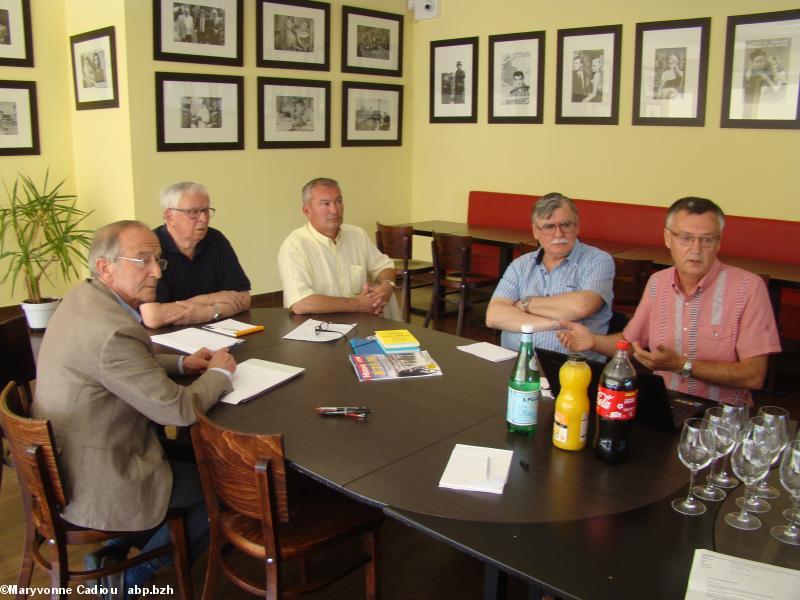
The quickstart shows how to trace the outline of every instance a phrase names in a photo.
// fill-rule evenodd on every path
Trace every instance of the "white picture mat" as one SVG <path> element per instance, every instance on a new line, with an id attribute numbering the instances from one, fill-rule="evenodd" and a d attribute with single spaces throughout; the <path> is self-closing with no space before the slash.
<path id="1" fill-rule="evenodd" d="M 473 80 L 473 44 L 468 44 L 436 47 L 434 54 L 434 79 L 433 83 L 434 107 L 434 117 L 467 117 L 472 116 Z M 441 83 L 443 73 L 456 72 L 456 62 L 461 62 L 465 75 L 464 104 L 446 104 L 442 103 Z"/>
<path id="2" fill-rule="evenodd" d="M 264 91 L 264 142 L 313 142 L 325 140 L 326 96 L 326 89 L 321 87 L 306 87 L 290 85 L 282 85 L 266 84 Z M 277 108 L 277 98 L 281 96 L 290 96 L 309 97 L 313 98 L 313 131 L 278 131 L 279 112 Z"/>
<path id="3" fill-rule="evenodd" d="M 117 75 L 114 71 L 116 65 L 112 62 L 111 39 L 107 34 L 100 37 L 72 44 L 73 54 L 74 74 L 78 98 L 78 102 L 88 102 L 114 100 L 114 79 Z M 83 87 L 83 64 L 82 57 L 87 53 L 95 53 L 100 52 L 104 60 L 105 74 L 105 85 L 101 87 Z"/>
<path id="4" fill-rule="evenodd" d="M 494 46 L 494 63 L 493 67 L 494 77 L 493 87 L 494 93 L 493 105 L 494 117 L 502 117 L 537 116 L 539 112 L 538 101 L 539 79 L 538 66 L 539 62 L 540 42 L 539 38 L 529 40 L 498 41 Z M 503 64 L 506 57 L 523 54 L 529 53 L 529 60 L 525 61 L 525 66 L 516 64 L 523 61 L 519 59 L 514 63 L 515 69 L 521 70 L 524 74 L 524 80 L 530 89 L 528 104 L 508 103 L 510 87 L 502 80 Z"/>
<path id="5" fill-rule="evenodd" d="M 238 136 L 238 86 L 233 83 L 178 81 L 167 81 L 163 82 L 164 143 L 226 143 L 239 141 Z M 222 99 L 221 122 L 222 126 L 218 128 L 182 128 L 182 112 L 181 97 L 217 97 Z"/>
<path id="6" fill-rule="evenodd" d="M 237 4 L 235 0 L 161 0 L 161 48 L 162 52 L 170 53 L 229 58 L 237 58 Z M 175 4 L 193 4 L 213 8 L 221 8 L 225 10 L 225 45 L 220 45 L 175 41 L 173 23 L 174 8 Z"/>
<path id="7" fill-rule="evenodd" d="M 25 34 L 21 0 L 0 0 L 0 8 L 8 11 L 9 30 L 10 44 L 0 44 L 0 58 L 17 59 L 26 59 Z"/>
<path id="8" fill-rule="evenodd" d="M 697 118 L 697 108 L 700 83 L 700 62 L 702 29 L 698 26 L 678 29 L 654 30 L 644 31 L 642 41 L 642 66 L 640 96 L 640 116 L 658 118 Z M 684 93 L 682 98 L 662 99 L 654 98 L 654 91 L 656 73 L 655 66 L 655 54 L 658 49 L 686 47 L 684 77 Z"/>
<path id="9" fill-rule="evenodd" d="M 347 39 L 347 62 L 349 66 L 395 70 L 399 69 L 399 22 L 391 20 L 350 13 L 348 17 L 349 28 Z M 357 56 L 357 44 L 358 40 L 357 31 L 357 25 L 386 29 L 390 30 L 389 60 Z"/>
<path id="10" fill-rule="evenodd" d="M 797 115 L 798 88 L 800 77 L 800 19 L 737 25 L 735 32 L 729 115 L 729 119 L 741 119 L 745 118 L 795 120 Z M 789 59 L 784 63 L 787 73 L 785 95 L 786 101 L 782 103 L 769 103 L 759 102 L 752 113 L 747 116 L 744 98 L 744 76 L 750 61 L 748 55 L 748 42 L 781 38 L 790 40 Z"/>
<path id="11" fill-rule="evenodd" d="M 348 90 L 347 138 L 351 140 L 394 140 L 398 138 L 399 92 L 385 90 L 355 89 L 352 88 Z M 386 111 L 390 116 L 390 126 L 388 130 L 364 131 L 355 129 L 356 121 L 356 112 L 359 106 L 359 100 L 363 100 L 375 102 L 387 103 Z"/>
<path id="12" fill-rule="evenodd" d="M 261 59 L 266 60 L 273 60 L 293 62 L 302 62 L 316 64 L 325 64 L 325 48 L 327 44 L 325 37 L 325 11 L 281 4 L 264 3 L 262 27 L 263 35 L 263 44 L 261 50 Z M 279 50 L 275 48 L 276 33 L 275 28 L 275 15 L 281 15 L 313 19 L 313 29 L 314 49 L 310 52 L 287 50 Z"/>
<path id="13" fill-rule="evenodd" d="M 612 117 L 612 95 L 613 71 L 615 62 L 613 33 L 599 33 L 586 35 L 569 35 L 564 37 L 563 44 L 562 72 L 560 76 L 562 80 L 562 96 L 561 101 L 562 117 Z M 575 51 L 603 50 L 602 101 L 600 102 L 573 102 L 571 92 L 573 55 Z"/>
<path id="14" fill-rule="evenodd" d="M 29 90 L 19 88 L 0 88 L 0 103 L 12 103 L 16 104 L 17 125 L 17 135 L 12 134 L 0 135 L 0 148 L 28 148 L 33 146 L 30 95 Z"/>

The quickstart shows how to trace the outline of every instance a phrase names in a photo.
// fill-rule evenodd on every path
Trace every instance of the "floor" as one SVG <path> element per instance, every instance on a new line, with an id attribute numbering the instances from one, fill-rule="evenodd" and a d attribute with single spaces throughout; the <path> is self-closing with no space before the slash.
<path id="1" fill-rule="evenodd" d="M 399 523 L 388 519 L 381 531 L 379 573 L 379 588 L 382 600 L 439 600 L 443 599 L 476 600 L 482 597 L 482 566 L 480 562 Z M 19 564 L 19 550 L 22 538 L 22 507 L 14 471 L 6 467 L 0 492 L 0 585 L 15 583 Z M 761 391 L 756 394 L 756 405 L 775 404 L 787 407 L 795 420 L 800 419 L 800 362 L 796 356 L 780 356 L 776 395 Z M 330 588 L 306 597 L 316 600 L 347 600 L 363 597 L 363 584 L 357 571 Z M 479 340 L 497 342 L 496 333 L 482 326 L 482 311 L 476 307 L 468 319 L 463 336 Z M 221 576 L 215 598 L 235 600 L 254 597 L 235 588 Z M 193 566 L 194 596 L 200 598 L 205 567 L 205 557 Z M 527 585 L 510 577 L 508 600 L 520 600 L 527 597 Z M 415 291 L 412 306 L 427 307 L 429 293 L 425 288 Z M 166 569 L 157 578 L 156 585 L 175 585 L 172 570 Z M 455 317 L 451 315 L 441 320 L 438 328 L 453 333 L 455 329 Z M 47 583 L 42 571 L 35 569 L 33 585 L 43 586 Z M 258 574 L 259 565 L 242 560 L 239 566 L 245 570 Z M 421 324 L 424 316 L 413 313 L 412 323 Z M 80 563 L 83 552 L 79 551 L 70 557 Z M 42 593 L 29 596 L 33 598 L 48 598 Z M 4 591 L 0 586 L 0 598 L 9 597 Z"/>

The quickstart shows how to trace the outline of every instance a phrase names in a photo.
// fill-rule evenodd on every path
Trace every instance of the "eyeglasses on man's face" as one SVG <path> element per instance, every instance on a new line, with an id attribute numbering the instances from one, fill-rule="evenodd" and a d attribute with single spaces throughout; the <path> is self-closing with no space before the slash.
<path id="1" fill-rule="evenodd" d="M 166 258 L 155 259 L 154 257 L 150 256 L 146 258 L 134 258 L 119 256 L 116 260 L 123 260 L 131 262 L 137 265 L 140 269 L 151 268 L 155 261 L 161 271 L 167 270 L 168 262 Z"/>
<path id="2" fill-rule="evenodd" d="M 701 247 L 706 248 L 711 248 L 719 241 L 720 237 L 719 235 L 712 235 L 696 236 L 682 232 L 678 233 L 668 228 L 667 229 L 680 245 L 685 246 L 689 246 L 694 245 L 695 240 L 699 240 Z"/>
<path id="3" fill-rule="evenodd" d="M 177 211 L 186 214 L 190 219 L 195 220 L 199 219 L 201 214 L 205 216 L 209 219 L 215 215 L 216 209 L 211 207 L 207 207 L 205 208 L 193 208 L 189 209 L 181 208 L 171 208 L 171 210 Z"/>
<path id="4" fill-rule="evenodd" d="M 541 225 L 537 224 L 535 225 L 537 229 L 548 235 L 554 235 L 556 228 L 558 228 L 564 233 L 572 233 L 575 229 L 576 223 L 573 221 L 565 221 L 558 223 L 548 223 Z"/>

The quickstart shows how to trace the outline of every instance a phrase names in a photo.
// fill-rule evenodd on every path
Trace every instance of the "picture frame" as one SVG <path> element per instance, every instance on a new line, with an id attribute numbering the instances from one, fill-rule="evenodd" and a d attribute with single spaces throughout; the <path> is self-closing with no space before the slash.
<path id="1" fill-rule="evenodd" d="M 73 83 L 76 110 L 87 110 L 113 108 L 119 107 L 118 80 L 115 35 L 114 26 L 70 36 Z"/>
<path id="2" fill-rule="evenodd" d="M 30 8 L 30 0 L 0 0 L 0 66 L 25 67 L 34 67 L 34 62 Z"/>
<path id="3" fill-rule="evenodd" d="M 342 72 L 390 76 L 398 77 L 402 76 L 403 58 L 403 31 L 404 19 L 403 15 L 347 6 L 342 6 L 342 45 L 341 68 Z"/>
<path id="4" fill-rule="evenodd" d="M 153 0 L 153 54 L 155 60 L 234 66 L 243 66 L 243 0 Z"/>
<path id="5" fill-rule="evenodd" d="M 258 77 L 258 148 L 265 149 L 294 148 L 330 148 L 330 121 L 331 85 L 329 81 L 269 77 Z"/>
<path id="6" fill-rule="evenodd" d="M 343 81 L 342 86 L 342 129 L 341 146 L 402 146 L 403 85 Z"/>
<path id="7" fill-rule="evenodd" d="M 541 124 L 543 120 L 545 31 L 493 35 L 489 36 L 488 123 L 518 123 Z"/>
<path id="8" fill-rule="evenodd" d="M 32 81 L 0 80 L 0 156 L 27 155 L 35 155 L 40 154 L 40 150 L 36 83 Z"/>
<path id="9" fill-rule="evenodd" d="M 726 38 L 721 119 L 721 128 L 800 129 L 800 9 L 785 11 L 735 16 L 728 17 Z"/>
<path id="10" fill-rule="evenodd" d="M 239 150 L 244 148 L 243 126 L 244 122 L 244 80 L 243 76 L 156 72 L 156 104 L 157 148 L 158 152 L 171 151 L 194 151 Z"/>
<path id="11" fill-rule="evenodd" d="M 703 127 L 705 121 L 705 111 L 708 65 L 710 18 L 690 19 L 641 23 L 636 24 L 636 39 L 632 125 L 693 126 Z"/>
<path id="12" fill-rule="evenodd" d="M 477 123 L 478 81 L 478 36 L 454 39 L 430 41 L 430 74 L 429 123 Z"/>
<path id="13" fill-rule="evenodd" d="M 330 71 L 330 4 L 311 0 L 256 0 L 257 25 L 256 34 L 256 63 L 258 67 L 265 67 Z"/>
<path id="14" fill-rule="evenodd" d="M 584 124 L 617 125 L 619 115 L 619 91 L 622 25 L 601 26 L 558 30 L 557 50 L 556 97 L 556 124 Z"/>

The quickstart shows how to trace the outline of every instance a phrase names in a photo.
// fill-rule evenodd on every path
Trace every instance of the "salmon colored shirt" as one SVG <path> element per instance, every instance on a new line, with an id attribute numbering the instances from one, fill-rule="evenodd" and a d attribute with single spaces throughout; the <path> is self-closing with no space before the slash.
<path id="1" fill-rule="evenodd" d="M 762 278 L 744 270 L 723 264 L 716 260 L 690 297 L 682 295 L 675 267 L 658 271 L 651 276 L 634 316 L 624 330 L 624 337 L 630 341 L 636 341 L 643 347 L 653 349 L 661 345 L 672 349 L 691 360 L 722 362 L 736 362 L 753 357 L 780 352 L 781 348 L 774 316 L 765 284 Z M 710 384 L 692 377 L 684 378 L 678 373 L 662 371 L 658 373 L 663 377 L 668 388 L 734 405 L 753 404 L 750 390 Z"/>

